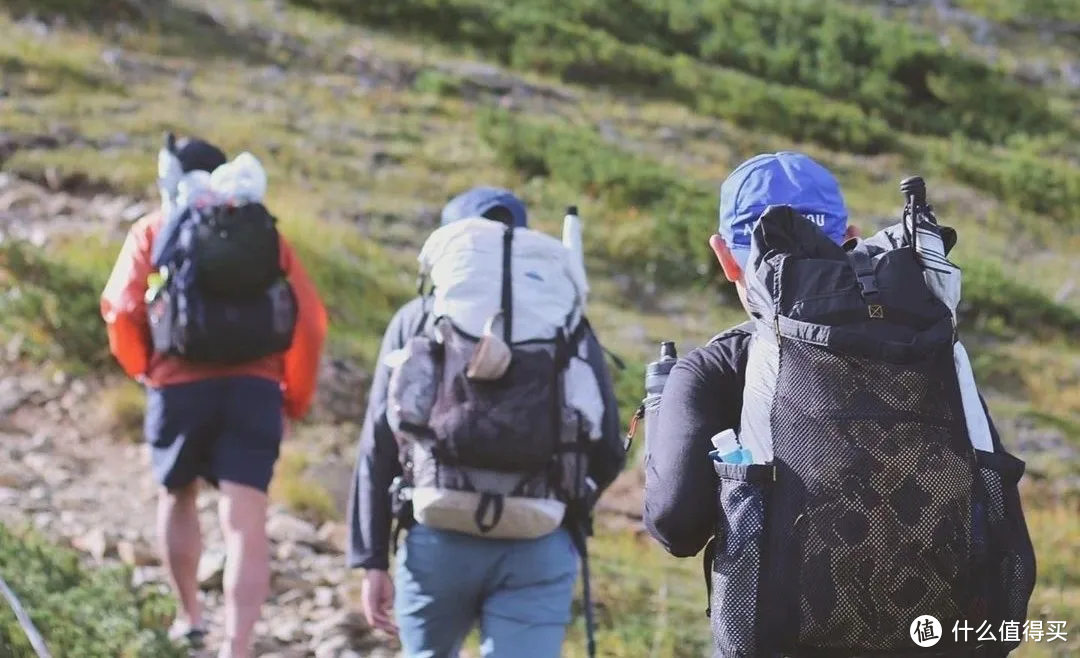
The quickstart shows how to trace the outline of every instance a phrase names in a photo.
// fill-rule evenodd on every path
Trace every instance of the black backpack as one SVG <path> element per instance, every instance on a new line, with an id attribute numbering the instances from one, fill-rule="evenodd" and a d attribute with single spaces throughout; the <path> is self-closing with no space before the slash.
<path id="1" fill-rule="evenodd" d="M 755 228 L 745 279 L 755 329 L 749 350 L 739 439 L 772 447 L 771 461 L 746 465 L 712 462 L 718 478 L 718 528 L 706 551 L 705 567 L 716 656 L 805 656 L 1004 655 L 1019 642 L 980 642 L 977 633 L 952 630 L 986 622 L 1000 641 L 1003 622 L 1023 624 L 1034 585 L 1035 559 L 1016 487 L 1026 465 L 1004 449 L 995 433 L 992 453 L 974 449 L 969 438 L 952 354 L 956 334 L 950 309 L 928 288 L 905 223 L 887 228 L 869 239 L 838 246 L 812 222 L 785 206 L 767 208 Z M 922 649 L 913 639 L 916 632 L 938 636 L 932 648 Z M 942 228 L 948 250 L 956 233 Z M 924 615 L 932 615 L 941 626 L 926 625 Z"/>
<path id="2" fill-rule="evenodd" d="M 164 280 L 148 292 L 148 312 L 155 351 L 199 363 L 234 365 L 286 351 L 291 345 L 297 320 L 298 309 L 295 294 L 280 265 L 280 239 L 275 219 L 261 203 L 249 203 L 237 206 L 222 205 L 205 208 L 187 207 L 165 225 L 155 240 L 152 262 Z"/>

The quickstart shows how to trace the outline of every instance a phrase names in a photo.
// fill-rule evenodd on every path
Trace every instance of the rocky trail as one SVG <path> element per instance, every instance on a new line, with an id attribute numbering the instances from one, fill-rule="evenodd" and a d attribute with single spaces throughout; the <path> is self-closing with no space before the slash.
<path id="1" fill-rule="evenodd" d="M 52 540 L 79 550 L 90 564 L 125 563 L 132 566 L 134 586 L 164 587 L 165 575 L 154 551 L 155 491 L 142 445 L 86 436 L 80 426 L 92 417 L 95 392 L 91 386 L 25 374 L 0 378 L 0 522 L 13 527 L 28 523 Z M 267 524 L 272 543 L 272 597 L 258 629 L 258 655 L 268 658 L 327 658 L 388 657 L 398 655 L 388 638 L 368 628 L 359 612 L 359 580 L 346 569 L 344 558 L 345 526 L 331 521 L 318 527 L 275 506 Z M 216 513 L 217 494 L 206 488 L 199 499 L 204 537 L 204 552 L 199 575 L 211 624 L 211 648 L 221 627 L 221 583 L 224 554 Z M 205 652 L 197 658 L 211 658 L 215 653 Z"/>

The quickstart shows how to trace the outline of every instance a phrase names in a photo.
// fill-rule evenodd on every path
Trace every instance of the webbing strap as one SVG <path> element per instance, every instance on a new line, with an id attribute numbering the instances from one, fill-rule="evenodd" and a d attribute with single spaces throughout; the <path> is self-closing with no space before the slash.
<path id="1" fill-rule="evenodd" d="M 507 226 L 504 235 L 503 248 L 502 293 L 503 335 L 503 339 L 507 346 L 511 345 L 512 323 L 512 273 L 511 269 L 512 253 L 513 226 Z"/>
<path id="2" fill-rule="evenodd" d="M 715 535 L 708 540 L 703 553 L 703 573 L 706 589 L 707 604 L 705 613 L 707 618 L 711 616 L 712 575 L 712 568 L 715 557 L 716 545 Z"/>
<path id="3" fill-rule="evenodd" d="M 863 296 L 869 300 L 877 295 L 879 291 L 877 285 L 874 267 L 868 254 L 863 251 L 853 250 L 847 253 L 853 269 L 857 277 L 859 286 L 862 292 Z"/>
<path id="4" fill-rule="evenodd" d="M 474 520 L 479 530 L 485 534 L 491 531 L 501 520 L 504 508 L 504 498 L 500 495 L 488 493 L 482 493 L 474 516 Z M 490 517 L 490 521 L 486 520 Z"/>

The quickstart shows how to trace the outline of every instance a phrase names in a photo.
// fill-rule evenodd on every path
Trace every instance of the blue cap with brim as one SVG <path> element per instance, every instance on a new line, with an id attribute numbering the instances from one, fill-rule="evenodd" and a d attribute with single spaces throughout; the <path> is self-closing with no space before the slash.
<path id="1" fill-rule="evenodd" d="M 444 207 L 441 214 L 441 224 L 445 225 L 466 218 L 478 217 L 497 207 L 503 207 L 509 212 L 513 219 L 513 226 L 523 228 L 527 226 L 527 214 L 524 202 L 508 190 L 501 188 L 485 186 L 479 186 L 471 189 L 451 199 Z"/>
<path id="2" fill-rule="evenodd" d="M 848 223 L 848 214 L 838 181 L 830 171 L 805 154 L 786 151 L 760 154 L 744 162 L 731 173 L 721 186 L 719 210 L 719 233 L 742 268 L 749 257 L 752 232 L 761 214 L 769 205 L 787 205 L 817 224 L 829 237 L 839 244 L 844 241 Z"/>

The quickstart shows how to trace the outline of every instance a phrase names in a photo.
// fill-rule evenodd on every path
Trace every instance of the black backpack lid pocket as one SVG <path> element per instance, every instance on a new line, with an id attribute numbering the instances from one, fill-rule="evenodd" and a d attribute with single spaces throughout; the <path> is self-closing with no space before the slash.
<path id="1" fill-rule="evenodd" d="M 718 476 L 717 499 L 717 532 L 710 545 L 711 561 L 709 577 L 709 610 L 715 646 L 720 655 L 743 656 L 756 656 L 760 643 L 758 609 L 769 493 L 775 480 L 775 467 L 771 464 L 729 464 L 713 461 L 714 469 Z"/>

